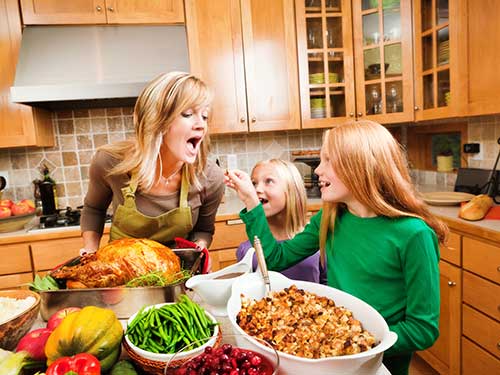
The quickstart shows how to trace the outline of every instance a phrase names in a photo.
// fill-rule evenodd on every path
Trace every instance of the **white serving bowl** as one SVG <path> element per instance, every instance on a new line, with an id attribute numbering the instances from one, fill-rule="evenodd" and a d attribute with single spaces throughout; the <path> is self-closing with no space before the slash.
<path id="1" fill-rule="evenodd" d="M 203 351 L 205 347 L 214 345 L 216 341 L 219 334 L 219 327 L 217 324 L 214 328 L 214 332 L 212 336 L 205 344 L 192 350 L 180 353 L 165 354 L 161 354 L 147 351 L 140 348 L 134 345 L 130 340 L 126 334 L 124 337 L 126 342 L 131 349 L 136 354 L 141 357 L 152 361 L 161 362 L 167 363 L 175 354 L 177 359 L 181 359 L 195 355 L 199 354 Z M 169 303 L 164 303 L 152 305 L 145 308 L 144 311 L 147 311 L 153 307 L 158 308 L 168 304 L 172 304 L 171 302 Z M 205 312 L 209 319 L 215 323 L 218 323 L 215 317 L 206 311 Z M 137 312 L 128 319 L 127 323 L 127 327 L 134 319 L 138 312 Z"/>
<path id="2" fill-rule="evenodd" d="M 364 329 L 374 335 L 379 344 L 373 348 L 361 353 L 349 355 L 316 359 L 311 359 L 295 356 L 279 351 L 280 361 L 280 374 L 287 374 L 291 375 L 302 374 L 327 375 L 337 374 L 348 375 L 364 375 L 377 374 L 382 362 L 383 352 L 392 346 L 397 341 L 397 335 L 393 332 L 389 331 L 389 327 L 381 315 L 372 307 L 363 301 L 345 292 L 320 284 L 289 279 L 278 272 L 269 272 L 272 291 L 279 291 L 294 284 L 299 288 L 332 299 L 337 306 L 343 306 L 352 311 L 354 318 L 360 321 Z M 236 323 L 236 318 L 241 308 L 241 293 L 249 298 L 260 300 L 265 296 L 266 290 L 261 276 L 258 272 L 241 276 L 232 284 L 232 293 L 227 305 L 228 317 L 235 333 L 249 335 Z M 270 350 L 256 340 L 250 339 L 257 349 L 266 351 Z"/>

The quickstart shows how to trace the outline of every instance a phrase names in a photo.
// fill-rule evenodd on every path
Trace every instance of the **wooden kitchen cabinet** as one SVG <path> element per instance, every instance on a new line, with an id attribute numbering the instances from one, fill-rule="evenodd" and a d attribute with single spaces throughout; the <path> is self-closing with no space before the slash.
<path id="1" fill-rule="evenodd" d="M 300 0 L 296 2 L 297 35 L 303 128 L 327 127 L 345 122 L 349 118 L 366 118 L 383 123 L 408 121 L 413 119 L 413 76 L 411 26 L 411 2 L 407 0 Z"/>
<path id="2" fill-rule="evenodd" d="M 0 22 L 0 65 L 2 69 L 0 76 L 0 148 L 32 146 L 42 146 L 49 147 L 54 145 L 53 128 L 51 114 L 47 111 L 11 102 L 10 97 L 10 87 L 13 85 L 21 38 L 21 22 L 19 12 L 19 6 L 17 0 L 0 0 L 0 18 L 6 22 Z"/>
<path id="3" fill-rule="evenodd" d="M 460 374 L 460 349 L 461 327 L 461 294 L 462 284 L 461 269 L 444 261 L 439 261 L 440 277 L 440 289 L 441 297 L 440 320 L 439 325 L 440 335 L 438 339 L 432 347 L 417 354 L 441 374 L 457 375 Z"/>
<path id="4" fill-rule="evenodd" d="M 464 99 L 463 107 L 467 109 L 467 115 L 480 115 L 498 113 L 500 106 L 500 76 L 497 69 L 500 64 L 500 52 L 498 48 L 500 41 L 500 30 L 497 25 L 500 17 L 500 2 L 491 0 L 459 0 L 460 8 L 463 13 L 460 18 L 461 22 L 459 33 L 460 37 L 460 63 L 462 68 L 461 75 L 468 78 L 467 85 L 463 87 Z"/>
<path id="5" fill-rule="evenodd" d="M 0 263 L 0 289 L 11 288 L 27 282 L 31 282 L 33 278 L 31 263 L 29 244 L 27 243 L 22 243 L 18 244 L 13 244 L 0 246 L 0 258 L 4 260 Z M 8 258 L 8 262 L 5 261 Z"/>
<path id="6" fill-rule="evenodd" d="M 293 0 L 222 0 L 218 1 L 206 0 L 185 0 L 187 30 L 191 71 L 202 78 L 214 90 L 214 100 L 209 121 L 211 134 L 300 129 L 300 116 Z"/>
<path id="7" fill-rule="evenodd" d="M 227 219 L 229 220 L 219 221 L 215 223 L 215 232 L 212 243 L 209 249 L 212 262 L 212 272 L 221 269 L 237 262 L 236 251 L 239 245 L 248 239 L 246 234 L 245 227 L 241 219 Z"/>
<path id="8" fill-rule="evenodd" d="M 79 249 L 81 249 L 83 243 L 81 238 L 78 234 L 78 236 L 59 239 L 55 239 L 32 242 L 30 245 L 33 261 L 33 271 L 36 273 L 42 271 L 52 270 L 54 267 L 79 255 Z M 102 237 L 100 246 L 104 246 L 109 240 L 109 235 L 106 234 Z"/>
<path id="9" fill-rule="evenodd" d="M 184 23 L 184 9 L 182 0 L 73 0 L 69 1 L 49 0 L 20 0 L 22 7 L 23 21 L 25 25 L 39 24 L 43 25 L 56 24 L 146 24 Z"/>
<path id="10" fill-rule="evenodd" d="M 464 73 L 464 66 L 463 35 L 460 31 L 463 26 L 464 11 L 461 7 L 462 0 L 450 0 L 446 1 L 432 0 L 414 0 L 414 5 L 415 65 L 415 117 L 417 121 L 467 115 L 467 111 L 464 105 L 464 96 L 467 86 L 467 77 Z"/>

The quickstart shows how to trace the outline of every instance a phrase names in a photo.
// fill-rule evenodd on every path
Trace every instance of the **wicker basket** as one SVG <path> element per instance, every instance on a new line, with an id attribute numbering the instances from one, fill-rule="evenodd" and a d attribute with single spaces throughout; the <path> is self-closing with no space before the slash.
<path id="1" fill-rule="evenodd" d="M 139 355 L 131 349 L 123 337 L 122 344 L 127 354 L 137 367 L 141 369 L 144 373 L 148 374 L 159 375 L 164 375 L 165 368 L 168 362 L 155 361 L 147 359 Z M 172 363 L 173 368 L 179 367 L 192 358 L 187 357 L 183 359 L 176 361 Z M 218 336 L 215 343 L 212 347 L 218 347 L 221 341 L 222 337 L 222 331 L 219 325 L 219 331 Z"/>
<path id="2" fill-rule="evenodd" d="M 36 213 L 31 213 L 17 216 L 12 216 L 5 218 L 0 218 L 0 233 L 12 232 L 15 231 L 22 230 L 28 222 L 32 220 Z"/>

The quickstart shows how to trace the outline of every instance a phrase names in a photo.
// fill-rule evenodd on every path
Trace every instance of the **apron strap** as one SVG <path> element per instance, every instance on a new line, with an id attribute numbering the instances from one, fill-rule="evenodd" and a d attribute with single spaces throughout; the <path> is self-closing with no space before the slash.
<path id="1" fill-rule="evenodd" d="M 187 169 L 187 165 L 185 164 L 183 168 L 181 187 L 179 201 L 179 207 L 184 208 L 188 207 L 188 199 L 189 185 Z"/>
<path id="2" fill-rule="evenodd" d="M 130 183 L 129 185 L 124 187 L 121 189 L 123 197 L 124 197 L 124 206 L 130 208 L 136 208 L 135 201 L 135 193 L 137 189 L 137 182 L 133 182 L 135 183 Z"/>

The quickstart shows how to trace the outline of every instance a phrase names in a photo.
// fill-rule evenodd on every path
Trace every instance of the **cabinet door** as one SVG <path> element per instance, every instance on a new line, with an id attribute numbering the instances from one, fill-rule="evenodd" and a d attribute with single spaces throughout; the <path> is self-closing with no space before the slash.
<path id="1" fill-rule="evenodd" d="M 52 121 L 50 113 L 44 110 L 32 108 L 28 106 L 10 102 L 10 88 L 14 82 L 15 72 L 21 38 L 21 22 L 19 12 L 19 6 L 16 0 L 1 0 L 0 5 L 0 25 L 0 65 L 2 69 L 0 76 L 0 147 L 41 146 L 53 146 L 54 142 Z"/>
<path id="2" fill-rule="evenodd" d="M 463 350 L 462 363 L 462 374 L 465 375 L 492 374 L 500 374 L 500 360 L 496 358 L 466 338 L 462 336 L 462 346 Z"/>
<path id="3" fill-rule="evenodd" d="M 22 8 L 23 21 L 25 25 L 36 24 L 91 24 L 106 23 L 105 0 L 72 0 L 68 1 L 52 0 L 20 0 Z"/>
<path id="4" fill-rule="evenodd" d="M 142 23 L 146 24 L 163 23 L 184 23 L 184 9 L 182 0 L 106 0 L 107 23 L 126 24 Z"/>
<path id="5" fill-rule="evenodd" d="M 441 297 L 440 320 L 439 328 L 440 332 L 439 338 L 431 348 L 419 353 L 420 356 L 440 373 L 445 374 L 456 375 L 460 374 L 460 347 L 461 325 L 461 269 L 445 262 L 440 261 L 439 265 L 440 271 L 440 289 Z"/>
<path id="6" fill-rule="evenodd" d="M 186 22 L 191 71 L 205 81 L 214 92 L 214 99 L 209 117 L 209 132 L 212 134 L 248 132 L 243 54 L 242 36 L 241 31 L 240 4 L 239 0 L 185 0 Z"/>
<path id="7" fill-rule="evenodd" d="M 1 275 L 0 278 L 0 289 L 6 289 L 15 288 L 33 281 L 33 274 L 30 272 L 26 273 L 22 273 L 6 275 Z"/>
<path id="8" fill-rule="evenodd" d="M 461 18 L 467 20 L 462 25 L 460 32 L 461 40 L 461 64 L 468 66 L 463 76 L 468 78 L 468 86 L 466 91 L 466 102 L 469 115 L 477 115 L 493 113 L 497 113 L 500 106 L 500 76 L 497 69 L 500 64 L 500 51 L 498 47 L 500 43 L 500 30 L 497 25 L 500 17 L 500 2 L 489 0 L 461 0 L 461 8 L 466 14 Z"/>
<path id="9" fill-rule="evenodd" d="M 294 0 L 241 0 L 241 6 L 246 84 L 249 124 L 250 131 L 261 131 L 295 129 L 300 129 L 300 117 L 297 56 L 294 15 Z"/>
<path id="10" fill-rule="evenodd" d="M 353 0 L 353 24 L 354 44 L 356 63 L 356 105 L 358 118 L 367 118 L 382 123 L 390 123 L 413 120 L 414 116 L 413 74 L 412 37 L 411 20 L 411 0 Z"/>
<path id="11" fill-rule="evenodd" d="M 463 105 L 463 96 L 467 83 L 467 78 L 459 69 L 465 62 L 461 53 L 463 36 L 459 36 L 459 28 L 463 11 L 460 11 L 460 0 L 414 0 L 415 63 L 415 85 L 416 109 L 415 116 L 417 120 L 424 120 L 449 117 L 459 115 L 466 115 L 466 109 Z"/>
<path id="12" fill-rule="evenodd" d="M 212 263 L 211 271 L 214 272 L 231 265 L 237 263 L 236 252 L 236 248 L 230 248 L 232 249 L 227 249 L 212 251 L 210 252 L 210 256 Z"/>
<path id="13" fill-rule="evenodd" d="M 296 0 L 297 39 L 299 68 L 302 123 L 302 128 L 313 128 L 328 127 L 345 122 L 349 118 L 354 118 L 355 112 L 354 73 L 351 4 L 351 0 Z"/>

